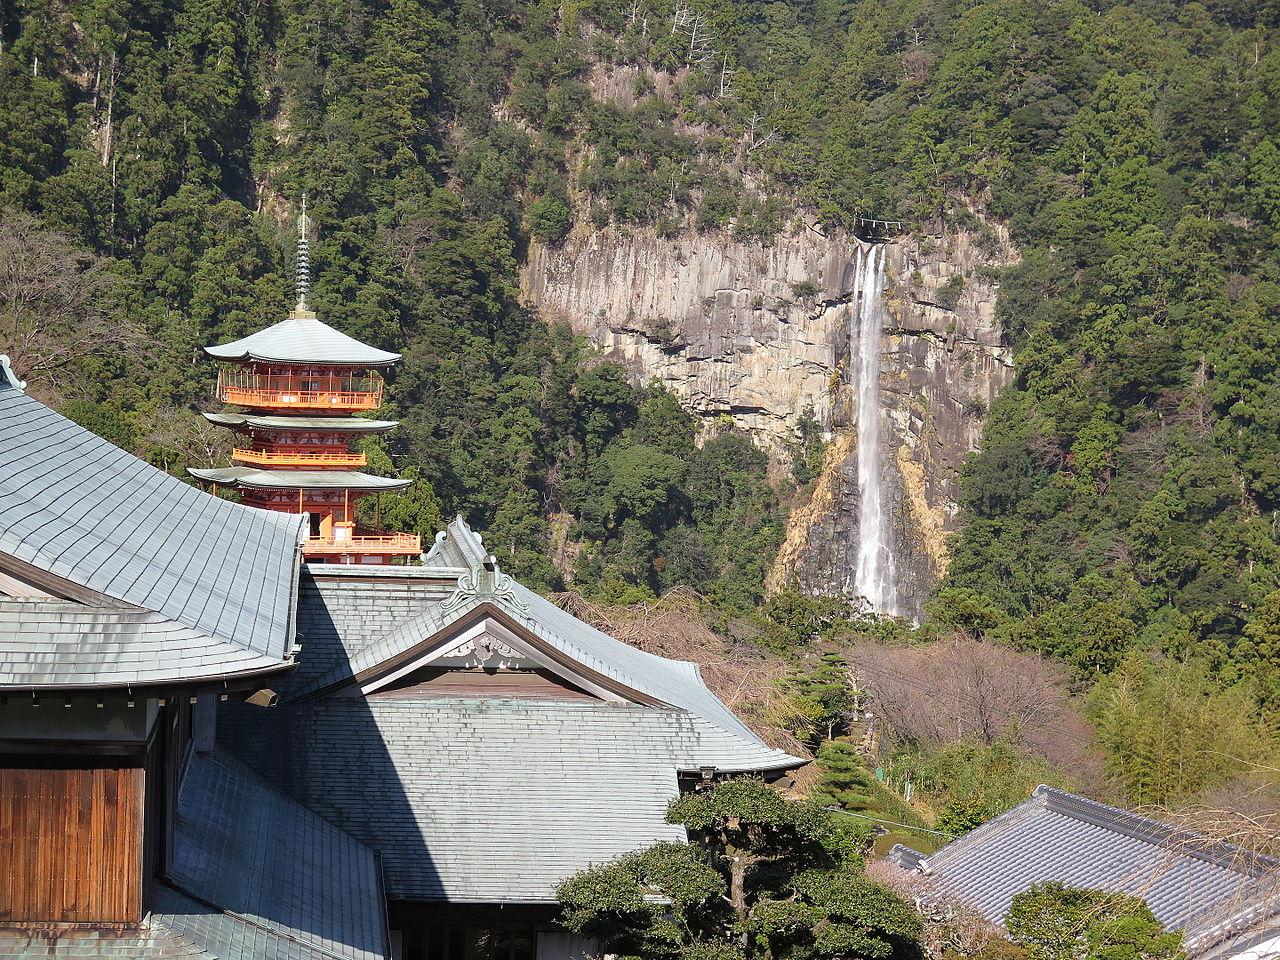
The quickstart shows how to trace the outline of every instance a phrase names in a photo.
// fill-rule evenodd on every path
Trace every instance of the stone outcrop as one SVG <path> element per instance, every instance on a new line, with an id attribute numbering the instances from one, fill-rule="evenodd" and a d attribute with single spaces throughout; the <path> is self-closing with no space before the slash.
<path id="1" fill-rule="evenodd" d="M 597 231 L 577 230 L 558 248 L 533 245 L 521 271 L 525 300 L 548 319 L 561 318 L 642 381 L 657 377 L 707 424 L 728 415 L 769 453 L 779 472 L 788 467 L 801 422 L 812 416 L 831 439 L 822 476 L 792 512 L 787 538 L 770 582 L 776 588 L 792 582 L 815 593 L 847 591 L 857 554 L 857 476 L 850 380 L 850 320 L 856 315 L 858 239 L 803 227 L 766 245 L 738 242 L 722 234 L 684 234 L 670 238 L 612 227 Z M 983 415 L 1009 375 L 1011 358 L 995 322 L 995 289 L 983 269 L 1009 262 L 1015 254 L 1001 231 L 985 227 L 982 233 L 939 231 L 891 244 L 880 393 L 887 427 L 882 434 L 902 593 L 913 612 L 946 565 L 946 534 L 956 519 L 959 464 L 979 440 Z"/>
<path id="2" fill-rule="evenodd" d="M 829 239 L 812 230 L 779 239 L 771 247 L 697 234 L 662 240 L 649 231 L 624 232 L 612 227 L 598 232 L 575 233 L 559 248 L 533 246 L 521 271 L 525 299 L 547 318 L 565 318 L 609 357 L 627 365 L 639 381 L 655 377 L 668 384 L 693 412 L 709 421 L 727 414 L 778 461 L 786 458 L 802 417 L 810 415 L 820 423 L 831 423 L 840 395 L 837 373 L 847 332 L 844 305 L 853 292 L 854 255 L 859 241 L 849 238 Z"/>

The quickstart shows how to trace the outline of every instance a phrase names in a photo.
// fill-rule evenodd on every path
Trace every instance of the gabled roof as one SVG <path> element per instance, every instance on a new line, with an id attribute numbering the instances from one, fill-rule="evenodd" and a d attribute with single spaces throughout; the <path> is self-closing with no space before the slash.
<path id="1" fill-rule="evenodd" d="M 241 339 L 220 345 L 205 347 L 205 353 L 216 359 L 230 361 L 255 360 L 268 362 L 329 364 L 368 367 L 391 365 L 400 359 L 400 354 L 380 350 L 363 343 L 318 320 L 313 312 L 297 310 L 286 319 Z"/>
<path id="2" fill-rule="evenodd" d="M 228 702 L 220 713 L 219 730 L 227 745 L 285 792 L 380 851 L 392 899 L 440 901 L 552 903 L 556 884 L 582 868 L 659 841 L 684 839 L 683 829 L 666 821 L 667 804 L 678 795 L 678 774 L 712 768 L 724 772 L 766 772 L 794 768 L 806 762 L 764 744 L 707 689 L 694 665 L 650 655 L 595 630 L 511 580 L 485 552 L 481 538 L 455 519 L 420 567 L 365 567 L 307 564 L 299 609 L 300 670 L 280 684 L 281 702 L 268 711 Z M 435 687 L 414 685 L 414 674 L 440 653 L 464 660 L 485 645 L 527 669 L 531 661 L 596 697 L 568 700 L 525 689 L 438 695 Z"/>
<path id="3" fill-rule="evenodd" d="M 1002 925 L 1013 897 L 1038 883 L 1057 881 L 1074 887 L 1103 889 L 1143 897 L 1164 926 L 1184 931 L 1189 955 L 1197 956 L 1224 937 L 1240 932 L 1224 921 L 1241 914 L 1241 908 L 1270 902 L 1269 912 L 1280 910 L 1280 861 L 1256 855 L 1152 819 L 1041 784 L 1027 801 L 927 856 L 898 845 L 887 858 L 902 867 L 923 873 L 934 895 L 968 903 L 990 921 Z"/>
<path id="4" fill-rule="evenodd" d="M 359 433 L 377 433 L 389 431 L 399 424 L 395 421 L 385 421 L 351 417 L 271 416 L 236 413 L 212 413 L 206 412 L 202 415 L 210 422 L 220 426 L 235 428 L 253 428 L 283 430 L 310 431 L 314 430 Z"/>
<path id="5" fill-rule="evenodd" d="M 55 597 L 78 601 L 86 610 L 51 606 L 17 627 L 16 600 L 0 600 L 8 625 L 0 635 L 0 686 L 73 683 L 92 686 L 115 682 L 111 651 L 116 642 L 151 644 L 157 656 L 148 666 L 174 679 L 199 658 L 201 676 L 283 665 L 292 654 L 299 555 L 304 534 L 304 518 L 243 507 L 208 495 L 125 452 L 22 393 L 7 377 L 0 377 L 0 449 L 5 453 L 5 469 L 0 472 L 0 571 L 39 585 Z M 21 658 L 39 638 L 68 645 L 56 656 Z M 76 648 L 70 637 L 83 626 L 90 626 L 84 648 Z M 170 647 L 157 638 L 167 630 L 175 645 Z"/>
<path id="6" fill-rule="evenodd" d="M 380 477 L 357 471 L 327 470 L 264 470 L 250 467 L 232 466 L 232 467 L 204 469 L 189 468 L 188 472 L 193 476 L 204 481 L 238 488 L 309 490 L 342 489 L 365 492 L 386 492 L 404 489 L 410 485 L 412 480 Z"/>
<path id="7" fill-rule="evenodd" d="M 292 694 L 295 698 L 351 682 L 447 633 L 452 626 L 490 611 L 570 663 L 616 684 L 625 696 L 628 691 L 644 701 L 692 712 L 753 748 L 761 745 L 758 737 L 707 688 L 695 663 L 659 657 L 608 636 L 503 574 L 483 546 L 483 540 L 459 517 L 446 526 L 420 567 L 390 568 L 388 576 L 421 578 L 429 591 L 440 592 L 440 580 L 452 581 L 452 591 L 444 598 L 423 606 L 415 617 L 402 621 L 378 639 L 354 650 L 328 672 Z M 800 766 L 806 761 L 774 750 L 768 762 L 740 769 L 779 769 Z M 314 577 L 325 577 L 325 565 L 308 565 Z M 334 575 L 350 575 L 350 567 L 336 567 Z"/>

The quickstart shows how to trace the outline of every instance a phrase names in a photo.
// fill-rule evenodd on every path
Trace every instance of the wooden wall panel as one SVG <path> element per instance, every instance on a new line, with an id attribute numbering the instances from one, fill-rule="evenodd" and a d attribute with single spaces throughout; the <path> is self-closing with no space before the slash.
<path id="1" fill-rule="evenodd" d="M 102 766 L 85 769 L 29 769 L 0 767 L 0 891 L 0 921 L 21 923 L 70 922 L 111 924 L 132 923 L 141 920 L 144 792 L 143 768 Z"/>

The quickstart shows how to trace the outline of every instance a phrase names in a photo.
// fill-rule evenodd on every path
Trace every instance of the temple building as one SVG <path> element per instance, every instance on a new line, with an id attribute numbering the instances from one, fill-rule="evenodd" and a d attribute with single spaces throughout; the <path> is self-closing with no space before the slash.
<path id="1" fill-rule="evenodd" d="M 365 474 L 366 454 L 352 449 L 353 439 L 391 430 L 397 423 L 359 417 L 382 406 L 385 383 L 379 371 L 400 360 L 400 354 L 379 350 L 352 338 L 321 322 L 307 304 L 309 270 L 306 209 L 299 218 L 297 283 L 299 300 L 288 318 L 242 339 L 204 349 L 209 356 L 221 362 L 216 391 L 219 401 L 241 408 L 241 412 L 205 413 L 209 422 L 235 430 L 241 442 L 232 451 L 233 467 L 190 470 L 191 475 L 213 487 L 236 488 L 247 506 L 310 516 L 304 555 L 344 563 L 388 564 L 394 557 L 418 557 L 422 540 L 415 534 L 358 530 L 355 504 L 362 497 L 405 489 L 409 481 Z"/>
<path id="2" fill-rule="evenodd" d="M 647 653 L 598 631 L 504 574 L 478 535 L 459 518 L 447 525 L 420 566 L 372 568 L 307 564 L 299 601 L 300 665 L 277 689 L 279 702 L 269 709 L 228 702 L 219 727 L 227 747 L 275 787 L 379 852 L 386 883 L 393 953 L 399 960 L 555 960 L 581 956 L 591 948 L 555 928 L 557 884 L 581 869 L 656 842 L 685 840 L 684 828 L 666 822 L 666 806 L 679 794 L 722 775 L 748 773 L 776 779 L 806 762 L 766 745 L 706 688 L 695 665 Z"/>
<path id="3" fill-rule="evenodd" d="M 374 851 L 277 790 L 216 743 L 216 714 L 223 699 L 270 700 L 269 685 L 295 666 L 303 518 L 245 507 L 215 498 L 137 459 L 31 399 L 0 356 L 0 447 L 6 455 L 0 476 L 0 851 L 0 957 L 267 958 L 378 960 L 389 955 L 381 877 Z"/>
<path id="4" fill-rule="evenodd" d="M 581 960 L 595 948 L 557 925 L 556 886 L 585 866 L 686 833 L 664 817 L 669 801 L 722 775 L 750 772 L 774 780 L 805 761 L 767 746 L 710 692 L 694 665 L 645 653 L 593 628 L 511 579 L 461 518 L 449 524 L 417 566 L 302 562 L 314 538 L 303 514 L 228 503 L 142 462 L 28 397 L 6 365 L 0 364 L 0 587 L 0 911 L 0 957 L 180 957 L 246 960 Z"/>

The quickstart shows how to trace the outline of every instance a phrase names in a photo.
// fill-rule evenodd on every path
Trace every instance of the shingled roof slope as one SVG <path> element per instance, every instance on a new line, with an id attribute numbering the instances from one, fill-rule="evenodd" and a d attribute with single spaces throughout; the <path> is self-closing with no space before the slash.
<path id="1" fill-rule="evenodd" d="M 221 641 L 150 611 L 130 607 L 114 608 L 92 607 L 72 602 L 0 600 L 0 689 L 24 689 L 42 686 L 70 689 L 88 682 L 96 686 L 123 686 L 220 678 L 271 670 L 281 666 L 278 658 L 253 652 L 229 641 Z"/>
<path id="2" fill-rule="evenodd" d="M 119 960 L 218 960 L 217 956 L 153 917 L 147 917 L 137 930 L 115 930 L 108 928 L 53 928 L 27 931 L 13 930 L 0 930 L 0 958 L 19 960 Z"/>
<path id="3" fill-rule="evenodd" d="M 368 367 L 390 365 L 399 360 L 401 355 L 372 347 L 339 331 L 310 315 L 295 314 L 271 326 L 235 341 L 205 348 L 205 352 L 215 359 L 231 361 L 248 360 L 345 365 Z"/>
<path id="4" fill-rule="evenodd" d="M 199 925 L 162 919 L 220 956 L 227 956 L 225 943 L 205 942 L 198 929 L 217 940 L 265 942 L 277 937 L 307 947 L 308 953 L 285 952 L 282 956 L 309 956 L 311 952 L 341 960 L 380 960 L 387 954 L 380 869 L 373 851 L 301 805 L 276 791 L 238 759 L 222 752 L 191 754 L 179 797 L 173 864 L 168 876 L 178 890 L 220 910 L 203 912 Z M 246 957 L 266 956 L 262 951 L 240 951 Z M 173 912 L 156 906 L 161 915 Z"/>
<path id="5" fill-rule="evenodd" d="M 771 765 L 774 752 L 762 744 L 748 757 L 741 739 L 690 713 L 635 705 L 494 698 L 336 697 L 264 710 L 228 703 L 220 714 L 220 732 L 228 746 L 284 791 L 381 852 L 389 898 L 439 901 L 551 903 L 557 883 L 585 867 L 662 840 L 685 840 L 683 828 L 665 822 L 666 805 L 678 794 L 677 772 L 711 766 L 725 770 L 762 769 Z"/>
<path id="6" fill-rule="evenodd" d="M 889 861 L 924 874 L 934 895 L 967 903 L 992 922 L 1002 924 L 1013 898 L 1037 883 L 1056 881 L 1075 887 L 1104 889 L 1143 897 L 1165 928 L 1183 930 L 1192 956 L 1211 946 L 1204 935 L 1214 929 L 1213 943 L 1235 932 L 1223 921 L 1239 913 L 1241 906 L 1272 902 L 1271 910 L 1280 910 L 1280 861 L 1251 854 L 1128 811 L 1103 804 L 1042 784 L 1027 801 L 927 856 L 900 846 L 890 852 Z"/>
<path id="7" fill-rule="evenodd" d="M 6 452 L 5 470 L 0 472 L 0 552 L 14 562 L 92 595 L 89 606 L 149 610 L 210 640 L 206 668 L 217 673 L 216 659 L 235 648 L 228 670 L 238 670 L 258 656 L 265 665 L 284 662 L 291 652 L 299 552 L 305 531 L 303 518 L 244 507 L 205 494 L 116 447 L 26 395 L 7 377 L 0 377 L 0 448 Z M 73 679 L 94 686 L 112 664 L 86 647 Z M 15 663 L 0 659 L 0 683 L 45 683 L 38 670 Z M 23 634 L 0 633 L 0 651 L 22 650 Z M 155 668 L 165 668 L 163 650 Z"/>
<path id="8" fill-rule="evenodd" d="M 569 658 L 594 671 L 663 704 L 693 713 L 742 741 L 755 762 L 762 760 L 760 739 L 707 688 L 695 664 L 654 655 L 603 633 L 505 575 L 494 572 L 502 586 L 487 592 L 476 587 L 486 555 L 482 539 L 460 517 L 449 523 L 419 568 L 398 568 L 390 572 L 398 578 L 417 578 L 440 601 L 423 605 L 415 618 L 402 620 L 381 638 L 346 651 L 328 673 L 293 688 L 293 697 L 315 692 L 370 670 L 437 634 L 487 602 L 521 626 Z M 780 751 L 771 751 L 768 760 L 751 769 L 779 769 L 802 765 L 805 761 Z M 308 565 L 313 576 L 321 580 L 328 571 L 340 576 L 349 573 L 349 568 Z M 449 594 L 442 592 L 442 581 L 456 584 Z"/>

